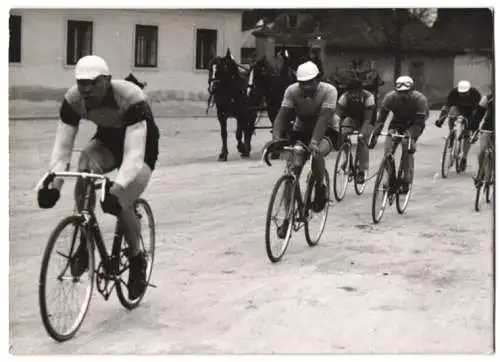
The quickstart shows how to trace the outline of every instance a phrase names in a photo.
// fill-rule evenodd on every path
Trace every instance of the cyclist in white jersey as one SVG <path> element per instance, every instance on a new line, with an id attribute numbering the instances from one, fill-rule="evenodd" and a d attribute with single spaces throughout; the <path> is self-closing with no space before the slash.
<path id="1" fill-rule="evenodd" d="M 118 173 L 102 205 L 104 212 L 117 216 L 123 228 L 125 238 L 129 245 L 130 268 L 128 286 L 129 298 L 133 300 L 141 296 L 145 288 L 147 263 L 145 254 L 140 248 L 140 223 L 134 209 L 134 203 L 147 187 L 157 160 L 159 132 L 144 93 L 137 85 L 125 80 L 112 80 L 107 64 L 101 57 L 90 55 L 80 58 L 75 67 L 76 83 L 66 92 L 60 108 L 60 115 L 55 142 L 49 167 L 50 171 L 61 171 L 69 169 L 72 151 L 81 119 L 87 119 L 97 125 L 97 131 L 81 154 L 78 163 L 78 171 L 90 171 L 103 174 L 117 169 Z M 59 199 L 63 180 L 57 178 L 53 181 L 52 188 L 42 189 L 38 191 L 38 205 L 43 208 L 52 208 Z M 81 275 L 88 267 L 88 253 L 85 241 L 81 240 L 76 252 L 71 258 L 71 267 L 75 275 Z M 76 209 L 81 210 L 83 203 L 82 195 L 86 184 L 86 180 L 79 180 L 75 187 Z"/>
<path id="2" fill-rule="evenodd" d="M 335 114 L 338 93 L 336 88 L 332 85 L 319 80 L 319 69 L 313 62 L 309 61 L 299 65 L 296 73 L 297 81 L 286 89 L 281 106 L 274 124 L 273 133 L 273 139 L 265 148 L 272 149 L 287 143 L 293 143 L 301 141 L 310 147 L 312 155 L 312 172 L 316 181 L 315 190 L 315 196 L 312 207 L 314 212 L 320 212 L 326 206 L 326 186 L 323 181 L 325 166 L 324 157 L 329 154 L 340 138 L 339 129 L 339 119 Z M 288 226 L 288 220 L 285 220 L 284 224 L 278 228 L 278 236 L 283 237 Z M 297 118 L 290 132 L 287 132 L 295 118 Z M 304 158 L 302 166 L 308 161 Z"/>

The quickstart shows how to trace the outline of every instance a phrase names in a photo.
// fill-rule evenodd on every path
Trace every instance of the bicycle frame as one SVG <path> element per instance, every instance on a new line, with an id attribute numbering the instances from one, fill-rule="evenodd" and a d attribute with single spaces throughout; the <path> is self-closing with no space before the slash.
<path id="1" fill-rule="evenodd" d="M 92 250 L 96 245 L 101 260 L 103 271 L 102 275 L 97 274 L 97 278 L 103 278 L 105 284 L 103 288 L 98 286 L 98 290 L 107 301 L 113 290 L 115 283 L 120 280 L 116 278 L 122 273 L 119 269 L 120 262 L 119 258 L 120 254 L 121 243 L 123 235 L 118 222 L 116 222 L 112 249 L 112 253 L 108 254 L 97 219 L 91 204 L 91 197 L 100 186 L 101 201 L 104 201 L 109 180 L 106 176 L 84 172 L 53 172 L 45 174 L 36 187 L 37 191 L 42 185 L 45 189 L 56 177 L 64 177 L 88 179 L 85 187 L 83 207 L 80 213 L 82 220 L 82 229 L 88 241 L 90 241 Z M 111 279 L 114 283 L 108 290 L 107 285 Z"/>
<path id="2" fill-rule="evenodd" d="M 382 160 L 381 165 L 388 162 L 391 168 L 391 183 L 394 187 L 397 176 L 394 157 L 394 153 L 398 144 L 392 146 L 391 152 L 386 155 Z M 402 140 L 409 138 L 407 150 L 408 152 L 412 146 L 412 139 L 407 136 L 408 135 L 397 133 L 393 133 L 387 132 L 389 133 L 380 133 L 380 135 L 385 136 L 392 137 L 390 138 Z M 403 161 L 403 154 L 402 152 L 400 163 Z"/>
<path id="3" fill-rule="evenodd" d="M 299 181 L 302 170 L 304 165 L 300 166 L 300 170 L 296 170 L 297 166 L 294 161 L 296 160 L 298 156 L 305 157 L 306 161 L 307 161 L 311 153 L 308 147 L 302 142 L 298 141 L 295 145 L 291 146 L 282 146 L 282 151 L 291 151 L 291 162 L 287 161 L 284 173 L 292 177 L 294 187 L 291 201 L 297 200 L 299 207 L 300 217 L 303 218 L 306 210 L 305 204 L 303 200 L 303 196 Z M 270 168 L 271 163 L 268 158 L 269 154 L 269 150 L 265 149 L 262 157 L 261 162 L 264 161 Z"/>

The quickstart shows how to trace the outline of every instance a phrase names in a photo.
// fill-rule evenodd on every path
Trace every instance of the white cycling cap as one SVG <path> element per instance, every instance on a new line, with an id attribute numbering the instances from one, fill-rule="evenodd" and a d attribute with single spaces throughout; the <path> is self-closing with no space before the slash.
<path id="1" fill-rule="evenodd" d="M 457 88 L 459 93 L 465 93 L 469 91 L 471 87 L 471 83 L 469 81 L 463 80 L 458 83 Z"/>
<path id="2" fill-rule="evenodd" d="M 94 55 L 88 55 L 79 59 L 75 67 L 75 76 L 77 80 L 92 80 L 96 78 L 101 75 L 110 75 L 109 69 L 105 61 L 101 57 Z"/>
<path id="3" fill-rule="evenodd" d="M 316 77 L 319 73 L 318 67 L 317 67 L 315 63 L 311 61 L 307 61 L 299 66 L 297 70 L 296 75 L 298 81 L 308 81 Z"/>
<path id="4" fill-rule="evenodd" d="M 412 78 L 408 76 L 401 76 L 397 78 L 395 83 L 395 87 L 397 91 L 402 91 L 409 90 L 413 88 L 414 82 Z"/>

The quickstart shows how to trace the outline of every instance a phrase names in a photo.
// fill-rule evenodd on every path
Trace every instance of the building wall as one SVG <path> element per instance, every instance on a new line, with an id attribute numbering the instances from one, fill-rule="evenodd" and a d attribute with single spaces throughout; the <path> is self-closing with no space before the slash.
<path id="1" fill-rule="evenodd" d="M 444 101 L 449 91 L 453 87 L 454 81 L 454 57 L 448 57 L 410 56 L 403 58 L 402 65 L 402 73 L 411 74 L 412 63 L 422 62 L 422 72 L 423 78 L 421 82 L 421 90 L 428 98 L 430 104 L 440 103 Z M 385 84 L 381 87 L 380 92 L 382 95 L 393 89 L 394 79 L 394 57 L 385 55 L 353 53 L 346 53 L 342 54 L 326 54 L 324 66 L 327 75 L 341 69 L 350 67 L 352 60 L 362 60 L 361 68 L 371 67 L 376 68 Z"/>
<path id="2" fill-rule="evenodd" d="M 140 10 L 60 9 L 12 9 L 11 14 L 22 16 L 21 41 L 22 55 L 20 64 L 9 64 L 9 86 L 12 94 L 18 94 L 39 88 L 65 89 L 73 83 L 74 66 L 65 65 L 66 52 L 67 20 L 93 20 L 93 53 L 101 56 L 107 61 L 113 76 L 117 78 L 124 77 L 131 71 L 138 79 L 148 81 L 148 92 L 162 92 L 179 99 L 202 97 L 206 95 L 208 71 L 195 69 L 196 29 L 206 27 L 218 30 L 217 55 L 225 54 L 227 48 L 231 48 L 235 59 L 239 62 L 241 42 L 240 29 L 242 12 L 237 10 L 218 11 L 204 10 L 154 10 L 144 9 Z M 135 24 L 158 25 L 158 67 L 150 69 L 134 67 Z"/>
<path id="3" fill-rule="evenodd" d="M 462 56 L 456 56 L 454 64 L 455 71 L 454 78 L 454 84 L 457 84 L 461 80 L 468 80 L 483 93 L 487 93 L 491 91 L 493 79 L 492 60 L 484 56 L 464 55 Z"/>

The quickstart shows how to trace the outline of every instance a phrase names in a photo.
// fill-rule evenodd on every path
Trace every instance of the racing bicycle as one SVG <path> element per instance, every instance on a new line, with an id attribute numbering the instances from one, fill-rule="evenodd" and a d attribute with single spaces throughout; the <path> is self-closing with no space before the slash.
<path id="1" fill-rule="evenodd" d="M 73 338 L 85 319 L 91 300 L 95 282 L 98 291 L 106 301 L 115 289 L 120 303 L 127 309 L 135 309 L 142 300 L 147 289 L 136 299 L 130 301 L 127 291 L 127 282 L 129 266 L 128 256 L 129 250 L 124 240 L 122 228 L 117 220 L 110 254 L 107 249 L 94 211 L 96 192 L 99 188 L 102 202 L 109 190 L 110 180 L 102 175 L 84 172 L 52 172 L 44 175 L 37 186 L 37 191 L 41 187 L 47 189 L 55 178 L 80 178 L 86 181 L 82 211 L 63 218 L 51 233 L 43 255 L 39 280 L 39 305 L 43 324 L 48 334 L 56 341 L 62 342 Z M 141 222 L 146 222 L 145 228 L 142 224 L 141 248 L 145 252 L 147 261 L 146 278 L 147 285 L 155 286 L 149 283 L 153 267 L 155 248 L 155 224 L 152 209 L 146 200 L 139 198 L 135 204 L 135 210 Z M 82 242 L 88 254 L 88 266 L 83 271 L 76 257 L 76 251 Z M 84 290 L 58 305 L 51 305 L 57 298 L 65 296 L 80 287 Z M 99 265 L 95 257 L 95 246 L 100 257 Z M 54 282 L 55 287 L 49 287 L 50 282 Z M 76 307 L 77 311 L 71 312 L 71 307 Z M 58 261 L 57 265 L 49 266 Z"/>

